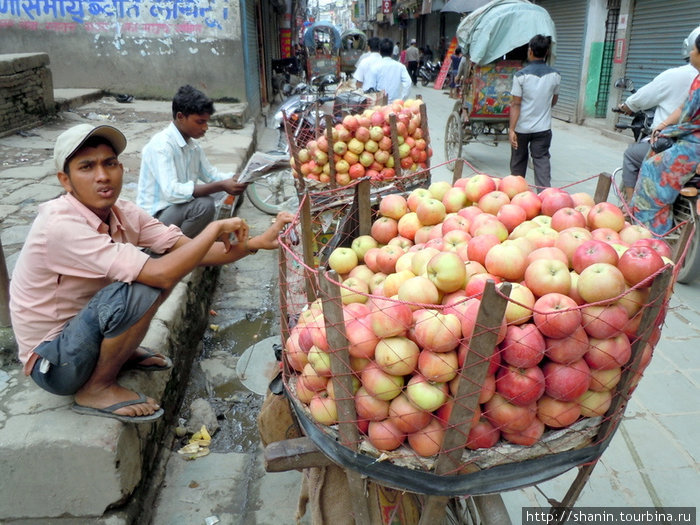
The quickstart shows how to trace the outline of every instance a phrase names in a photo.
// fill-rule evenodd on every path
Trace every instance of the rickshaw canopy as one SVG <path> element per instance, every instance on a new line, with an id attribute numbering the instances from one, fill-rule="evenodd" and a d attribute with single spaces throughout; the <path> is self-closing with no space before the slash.
<path id="1" fill-rule="evenodd" d="M 474 63 L 481 65 L 487 64 L 503 56 L 512 50 L 528 43 L 532 37 L 541 34 L 552 38 L 551 61 L 555 54 L 556 31 L 554 23 L 545 9 L 526 0 L 493 0 L 486 5 L 472 12 L 460 23 L 457 29 L 457 39 L 465 54 Z"/>
<path id="2" fill-rule="evenodd" d="M 342 45 L 344 50 L 358 49 L 364 52 L 365 48 L 367 45 L 368 38 L 366 34 L 360 30 L 356 29 L 350 29 L 344 31 L 341 35 L 341 39 Z"/>
<path id="3" fill-rule="evenodd" d="M 312 23 L 305 31 L 303 41 L 305 47 L 311 49 L 315 49 L 320 41 L 324 43 L 327 41 L 317 39 L 317 35 L 328 35 L 328 42 L 330 45 L 333 54 L 337 54 L 341 46 L 341 35 L 337 28 L 332 23 L 321 21 Z"/>

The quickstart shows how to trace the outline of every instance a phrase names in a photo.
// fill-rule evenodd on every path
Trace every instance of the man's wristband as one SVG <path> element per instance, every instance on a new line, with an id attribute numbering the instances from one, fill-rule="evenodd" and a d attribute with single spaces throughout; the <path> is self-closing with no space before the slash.
<path id="1" fill-rule="evenodd" d="M 258 250 L 256 249 L 250 249 L 248 246 L 248 240 L 246 239 L 244 246 L 245 251 L 249 253 L 247 254 L 254 254 L 258 252 Z"/>

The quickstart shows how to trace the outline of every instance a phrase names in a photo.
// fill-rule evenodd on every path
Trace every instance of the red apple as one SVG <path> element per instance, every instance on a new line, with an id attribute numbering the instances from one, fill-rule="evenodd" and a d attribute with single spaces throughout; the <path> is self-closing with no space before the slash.
<path id="1" fill-rule="evenodd" d="M 621 333 L 624 329 L 629 319 L 626 308 L 616 303 L 606 305 L 591 305 L 582 307 L 582 323 L 585 330 L 591 337 L 602 339 L 609 338 Z"/>
<path id="2" fill-rule="evenodd" d="M 526 446 L 532 446 L 540 439 L 544 432 L 545 426 L 543 422 L 539 418 L 535 418 L 529 427 L 522 431 L 518 432 L 502 432 L 502 436 L 505 440 L 515 444 Z"/>
<path id="3" fill-rule="evenodd" d="M 570 207 L 563 207 L 553 213 L 550 226 L 554 229 L 560 232 L 568 228 L 575 227 L 586 227 L 586 219 L 582 213 Z"/>
<path id="4" fill-rule="evenodd" d="M 443 313 L 435 310 L 422 309 L 417 311 L 414 315 L 415 322 L 414 333 L 416 340 L 421 348 L 436 352 L 449 352 L 456 349 L 462 336 L 461 322 L 457 315 L 447 312 Z"/>
<path id="5" fill-rule="evenodd" d="M 398 220 L 384 216 L 374 221 L 371 227 L 371 235 L 379 244 L 387 244 L 390 240 L 398 235 Z"/>
<path id="6" fill-rule="evenodd" d="M 613 265 L 617 265 L 619 258 L 614 248 L 609 244 L 600 240 L 592 239 L 582 243 L 574 252 L 571 259 L 572 265 L 572 269 L 579 274 L 587 267 L 595 263 L 607 263 Z"/>
<path id="7" fill-rule="evenodd" d="M 574 401 L 588 389 L 590 384 L 590 369 L 583 358 L 568 364 L 557 363 L 551 361 L 544 364 L 542 368 L 545 381 L 545 391 L 548 396 L 561 401 Z"/>
<path id="8" fill-rule="evenodd" d="M 484 265 L 489 273 L 491 273 L 506 280 L 518 282 L 522 279 L 525 273 L 527 265 L 527 260 L 521 249 L 511 241 L 506 242 L 492 246 L 488 251 L 484 260 Z M 506 244 L 507 242 L 512 244 Z"/>
<path id="9" fill-rule="evenodd" d="M 536 259 L 529 264 L 526 269 L 524 275 L 524 280 L 525 284 L 536 296 L 541 297 L 547 294 L 556 293 L 565 295 L 568 294 L 571 286 L 571 277 L 569 272 L 568 265 L 560 260 L 552 259 Z"/>
<path id="10" fill-rule="evenodd" d="M 469 450 L 474 450 L 493 447 L 500 439 L 501 432 L 495 427 L 485 418 L 481 418 L 476 424 L 472 425 L 468 435 L 466 446 Z"/>
<path id="11" fill-rule="evenodd" d="M 621 209 L 613 204 L 608 202 L 600 202 L 592 207 L 588 213 L 587 220 L 589 229 L 593 230 L 599 228 L 609 228 L 619 233 L 625 226 L 625 218 Z"/>
<path id="12" fill-rule="evenodd" d="M 652 248 L 648 246 L 631 246 L 622 255 L 619 260 L 617 267 L 621 271 L 626 283 L 631 286 L 635 286 L 645 281 L 644 285 L 649 286 L 651 283 L 650 277 L 660 271 L 665 265 L 665 263 L 660 255 Z"/>
<path id="13" fill-rule="evenodd" d="M 336 402 L 327 393 L 323 392 L 324 393 L 316 393 L 309 403 L 309 409 L 314 420 L 321 424 L 329 426 L 335 424 L 338 418 Z"/>
<path id="14" fill-rule="evenodd" d="M 536 416 L 537 409 L 537 405 L 534 403 L 522 406 L 516 405 L 510 402 L 498 393 L 495 393 L 489 401 L 484 404 L 483 411 L 483 416 L 495 427 L 504 432 L 517 432 L 522 431 L 529 427 Z"/>
<path id="15" fill-rule="evenodd" d="M 394 245 L 385 245 L 380 248 L 376 256 L 376 265 L 379 271 L 388 275 L 395 272 L 395 264 L 404 252 L 404 250 L 398 246 Z"/>
<path id="16" fill-rule="evenodd" d="M 370 395 L 364 387 L 360 387 L 355 395 L 355 405 L 357 416 L 362 419 L 365 419 L 369 421 L 380 421 L 386 419 L 389 415 L 389 401 L 379 399 Z"/>
<path id="17" fill-rule="evenodd" d="M 432 419 L 431 413 L 417 408 L 410 402 L 403 392 L 390 401 L 389 412 L 389 418 L 396 427 L 403 433 L 413 433 L 425 427 Z"/>
<path id="18" fill-rule="evenodd" d="M 529 190 L 529 186 L 525 178 L 521 176 L 512 174 L 504 177 L 499 181 L 498 189 L 508 195 L 508 197 L 512 199 L 516 194 L 528 191 Z"/>
<path id="19" fill-rule="evenodd" d="M 521 368 L 528 368 L 536 366 L 543 359 L 545 351 L 545 340 L 541 333 L 532 322 L 518 326 L 509 325 L 504 339 L 500 345 L 503 360 L 509 365 Z"/>
<path id="20" fill-rule="evenodd" d="M 456 351 L 444 352 L 439 353 L 423 349 L 420 353 L 417 366 L 418 370 L 427 380 L 440 383 L 446 383 L 452 380 L 456 377 L 458 369 L 458 356 Z"/>
<path id="21" fill-rule="evenodd" d="M 589 349 L 589 338 L 586 332 L 582 326 L 578 326 L 572 334 L 565 338 L 554 339 L 552 338 L 545 338 L 546 356 L 551 360 L 558 363 L 567 364 L 577 361 L 583 357 Z"/>
<path id="22" fill-rule="evenodd" d="M 591 368 L 591 383 L 588 389 L 595 391 L 611 390 L 620 382 L 622 371 L 622 367 L 618 367 L 606 370 L 603 370 Z"/>
<path id="23" fill-rule="evenodd" d="M 592 235 L 588 229 L 575 227 L 560 231 L 554 246 L 558 248 L 567 255 L 569 267 L 573 269 L 573 255 L 578 247 L 588 240 L 592 239 Z"/>
<path id="24" fill-rule="evenodd" d="M 521 368 L 510 365 L 499 370 L 496 377 L 496 391 L 511 403 L 521 406 L 528 405 L 534 402 L 542 396 L 545 390 L 545 381 L 542 369 L 537 366 L 526 368 Z"/>
<path id="25" fill-rule="evenodd" d="M 361 371 L 361 379 L 362 385 L 370 395 L 382 400 L 389 401 L 397 396 L 401 393 L 404 383 L 404 378 L 401 376 L 393 376 L 382 371 L 376 363 L 371 362 Z"/>
<path id="26" fill-rule="evenodd" d="M 534 306 L 533 321 L 542 334 L 551 338 L 562 338 L 570 336 L 580 326 L 582 317 L 577 305 L 573 299 L 565 295 L 558 293 L 550 293 L 542 296 L 536 301 Z"/>
<path id="27" fill-rule="evenodd" d="M 624 366 L 629 360 L 631 356 L 631 346 L 628 337 L 624 334 L 620 334 L 610 338 L 602 339 L 590 338 L 590 347 L 584 358 L 589 367 L 593 369 L 604 370 L 609 370 Z"/>
<path id="28" fill-rule="evenodd" d="M 444 426 L 439 419 L 432 419 L 428 425 L 422 429 L 408 435 L 407 439 L 410 446 L 419 456 L 426 457 L 437 455 L 440 451 L 444 438 L 446 430 Z"/>
<path id="29" fill-rule="evenodd" d="M 547 426 L 553 428 L 565 428 L 576 422 L 580 416 L 580 408 L 577 402 L 573 401 L 563 401 L 555 399 L 545 395 L 537 403 L 537 417 Z"/>
<path id="30" fill-rule="evenodd" d="M 367 435 L 370 443 L 376 448 L 381 451 L 391 451 L 396 449 L 403 444 L 406 438 L 405 434 L 401 432 L 391 420 L 387 419 L 382 421 L 370 421 L 367 431 Z"/>
<path id="31" fill-rule="evenodd" d="M 381 338 L 403 335 L 409 328 L 413 322 L 413 317 L 411 308 L 406 304 L 396 301 L 377 297 L 373 297 L 371 301 L 369 319 L 372 329 L 377 336 Z"/>
<path id="32" fill-rule="evenodd" d="M 442 202 L 431 197 L 422 200 L 418 205 L 416 209 L 416 213 L 419 221 L 424 225 L 435 225 L 441 223 L 444 219 L 446 215 L 446 209 Z"/>

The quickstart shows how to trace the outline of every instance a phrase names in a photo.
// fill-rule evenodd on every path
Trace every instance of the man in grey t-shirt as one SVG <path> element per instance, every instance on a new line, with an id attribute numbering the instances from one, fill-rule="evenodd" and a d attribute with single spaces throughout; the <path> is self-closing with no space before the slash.
<path id="1" fill-rule="evenodd" d="M 549 151 L 552 137 L 551 126 L 551 110 L 557 101 L 561 77 L 557 71 L 545 63 L 550 50 L 552 37 L 537 35 L 530 40 L 528 48 L 528 65 L 513 76 L 512 99 L 510 111 L 509 136 L 511 147 L 510 174 L 525 176 L 527 167 L 528 151 L 532 158 L 535 175 L 535 184 L 539 189 L 550 186 L 551 182 L 550 156 Z"/>

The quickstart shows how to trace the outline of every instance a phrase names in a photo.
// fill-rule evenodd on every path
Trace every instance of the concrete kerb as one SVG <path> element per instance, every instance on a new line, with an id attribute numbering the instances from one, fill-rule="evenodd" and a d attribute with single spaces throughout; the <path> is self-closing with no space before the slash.
<path id="1" fill-rule="evenodd" d="M 175 364 L 171 371 L 151 373 L 136 371 L 125 372 L 119 382 L 125 386 L 159 399 L 167 414 L 157 422 L 149 425 L 123 424 L 112 419 L 77 415 L 70 410 L 71 398 L 54 396 L 43 391 L 23 375 L 16 360 L 5 350 L 14 349 L 14 338 L 9 330 L 7 346 L 3 343 L 4 360 L 0 374 L 0 462 L 3 466 L 3 474 L 0 478 L 0 521 L 6 525 L 39 523 L 112 525 L 135 523 L 149 513 L 148 502 L 153 500 L 163 454 L 173 441 L 172 422 L 179 409 L 191 366 L 201 346 L 201 336 L 206 326 L 210 299 L 219 274 L 219 268 L 198 268 L 179 283 L 157 313 L 143 341 L 143 345 L 170 356 Z M 255 134 L 254 130 L 236 133 L 236 148 L 225 148 L 238 166 L 244 164 L 255 147 Z"/>

